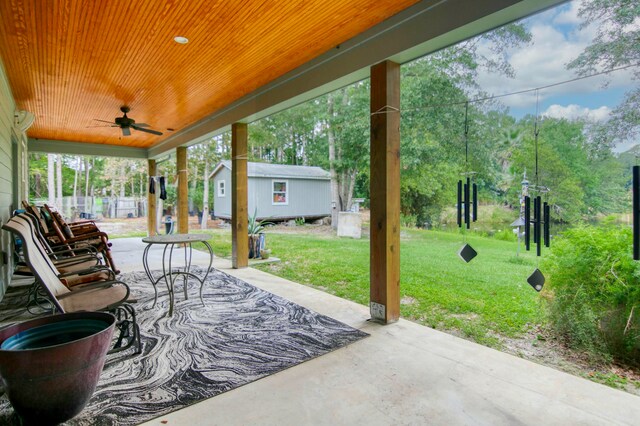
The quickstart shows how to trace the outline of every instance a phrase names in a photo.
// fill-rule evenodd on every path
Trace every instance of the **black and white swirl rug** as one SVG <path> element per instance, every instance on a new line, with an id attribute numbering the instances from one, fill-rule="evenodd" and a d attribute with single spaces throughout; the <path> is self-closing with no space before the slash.
<path id="1" fill-rule="evenodd" d="M 119 354 L 109 355 L 95 394 L 83 412 L 67 424 L 74 425 L 128 425 L 137 424 L 177 410 L 319 356 L 363 338 L 368 334 L 260 289 L 220 271 L 212 270 L 205 284 L 204 297 L 205 307 L 201 304 L 196 283 L 189 283 L 189 300 L 184 300 L 181 279 L 177 280 L 175 309 L 173 317 L 168 317 L 168 299 L 165 288 L 160 294 L 156 307 L 152 309 L 153 289 L 144 271 L 124 274 L 119 278 L 128 284 L 138 301 L 135 306 L 142 335 L 143 353 L 139 356 Z M 17 419 L 5 395 L 0 398 L 0 424 L 17 424 Z M 14 309 L 8 309 L 6 299 L 0 308 L 3 325 L 17 320 Z M 31 318 L 23 313 L 20 319 Z"/>

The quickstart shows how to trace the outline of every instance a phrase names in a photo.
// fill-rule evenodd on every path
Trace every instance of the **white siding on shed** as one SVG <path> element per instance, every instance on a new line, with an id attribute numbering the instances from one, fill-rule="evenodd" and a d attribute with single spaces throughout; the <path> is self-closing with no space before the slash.
<path id="1" fill-rule="evenodd" d="M 317 167 L 274 165 L 263 163 L 248 163 L 248 212 L 251 217 L 256 211 L 259 218 L 282 219 L 287 218 L 330 216 L 331 212 L 330 178 L 327 172 Z M 216 189 L 214 193 L 214 216 L 226 219 L 231 218 L 231 199 L 233 195 L 231 189 L 231 177 L 230 162 L 224 160 L 214 170 L 211 175 Z M 287 181 L 287 202 L 281 204 L 273 203 L 273 181 Z M 224 179 L 226 188 L 224 197 L 220 197 L 217 190 L 219 183 Z"/>
<path id="2" fill-rule="evenodd" d="M 215 176 L 214 181 L 214 186 L 216 189 L 214 192 L 214 204 L 213 208 L 214 216 L 224 218 L 231 218 L 231 201 L 233 195 L 231 189 L 231 173 L 229 169 L 222 167 Z M 219 181 L 225 181 L 225 196 L 221 198 L 218 192 Z"/>
<path id="3" fill-rule="evenodd" d="M 255 206 L 258 206 L 258 217 L 280 218 L 303 217 L 313 217 L 331 214 L 331 201 L 329 181 L 323 180 L 297 179 L 281 179 L 275 178 L 249 178 L 249 213 L 253 214 Z M 288 204 L 275 204 L 271 201 L 273 196 L 272 185 L 274 180 L 286 180 L 288 184 Z"/>

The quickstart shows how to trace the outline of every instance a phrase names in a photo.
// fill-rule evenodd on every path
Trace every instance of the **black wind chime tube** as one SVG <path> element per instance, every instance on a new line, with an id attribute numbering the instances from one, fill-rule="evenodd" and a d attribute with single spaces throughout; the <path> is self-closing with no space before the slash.
<path id="1" fill-rule="evenodd" d="M 538 197 L 533 197 L 533 244 L 537 244 L 538 242 Z"/>
<path id="2" fill-rule="evenodd" d="M 633 260 L 640 260 L 640 166 L 633 166 L 633 180 L 632 184 L 633 190 L 633 200 L 632 204 L 633 210 Z"/>
<path id="3" fill-rule="evenodd" d="M 548 203 L 544 201 L 543 207 L 543 211 L 544 219 L 543 217 L 544 225 L 544 244 L 546 248 L 550 247 L 550 207 Z"/>
<path id="4" fill-rule="evenodd" d="M 525 202 L 524 223 L 525 245 L 526 251 L 530 250 L 530 236 L 531 212 L 530 197 L 526 195 L 524 201 Z"/>
<path id="5" fill-rule="evenodd" d="M 535 209 L 534 216 L 535 216 L 534 221 L 534 235 L 535 241 L 537 245 L 537 256 L 541 256 L 541 248 L 542 244 L 541 233 L 541 216 L 542 218 L 541 211 L 541 197 L 537 196 L 535 200 L 534 209 Z"/>
<path id="6" fill-rule="evenodd" d="M 457 221 L 458 227 L 462 227 L 462 180 L 458 180 L 457 191 Z"/>
<path id="7" fill-rule="evenodd" d="M 473 183 L 473 196 L 472 200 L 473 202 L 472 219 L 474 222 L 477 221 L 478 200 L 478 193 L 477 184 Z"/>
<path id="8" fill-rule="evenodd" d="M 466 227 L 468 229 L 470 229 L 470 185 L 470 178 L 468 177 L 467 176 L 466 183 L 464 186 L 464 211 Z"/>

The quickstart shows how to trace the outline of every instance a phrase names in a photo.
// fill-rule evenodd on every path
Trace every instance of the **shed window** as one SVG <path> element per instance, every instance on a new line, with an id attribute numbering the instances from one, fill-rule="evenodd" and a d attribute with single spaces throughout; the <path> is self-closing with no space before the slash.
<path id="1" fill-rule="evenodd" d="M 288 205 L 288 181 L 282 180 L 272 180 L 273 191 L 272 204 L 275 205 Z"/>
<path id="2" fill-rule="evenodd" d="M 225 197 L 225 180 L 219 180 L 218 183 L 218 196 L 221 197 Z"/>

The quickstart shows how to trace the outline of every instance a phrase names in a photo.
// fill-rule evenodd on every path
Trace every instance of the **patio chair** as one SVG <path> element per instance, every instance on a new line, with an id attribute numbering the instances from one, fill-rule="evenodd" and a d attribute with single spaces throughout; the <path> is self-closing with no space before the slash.
<path id="1" fill-rule="evenodd" d="M 117 274 L 110 267 L 101 263 L 100 257 L 93 253 L 81 254 L 79 255 L 73 254 L 74 250 L 70 250 L 74 256 L 68 257 L 62 257 L 59 252 L 52 251 L 45 238 L 41 236 L 37 219 L 27 213 L 25 213 L 19 216 L 28 222 L 36 243 L 43 252 L 47 253 L 59 277 L 67 287 L 73 290 L 78 286 L 99 281 L 104 281 L 115 280 Z"/>
<path id="2" fill-rule="evenodd" d="M 25 258 L 37 281 L 47 293 L 55 310 L 61 313 L 68 312 L 91 311 L 107 311 L 113 313 L 118 319 L 119 336 L 110 353 L 119 352 L 135 345 L 136 353 L 141 353 L 140 335 L 134 308 L 127 303 L 130 293 L 129 287 L 123 282 L 118 280 L 106 281 L 87 285 L 78 290 L 73 291 L 66 287 L 59 277 L 53 264 L 35 238 L 28 219 L 21 214 L 10 219 L 2 228 L 16 234 L 22 239 L 24 246 L 23 250 Z"/>
<path id="3" fill-rule="evenodd" d="M 37 218 L 27 213 L 23 213 L 20 217 L 28 220 L 36 242 L 40 247 L 49 257 L 55 268 L 58 272 L 58 276 L 64 281 L 69 288 L 78 285 L 96 281 L 115 280 L 115 272 L 111 270 L 108 266 L 102 265 L 100 257 L 94 252 L 90 251 L 86 253 L 77 253 L 77 250 L 65 250 L 71 253 L 66 253 L 63 251 L 54 251 L 48 243 L 48 240 L 42 236 Z M 17 268 L 14 271 L 15 274 L 26 276 L 34 275 L 24 260 L 23 260 L 18 262 Z"/>
<path id="4" fill-rule="evenodd" d="M 67 224 L 58 214 L 54 215 L 52 209 L 51 211 L 45 203 L 44 208 L 52 213 L 52 219 L 51 224 L 57 240 L 69 250 L 88 245 L 94 247 L 97 251 L 101 253 L 104 258 L 107 265 L 118 275 L 119 271 L 116 267 L 110 250 L 111 244 L 108 240 L 108 235 L 102 231 L 85 232 L 87 228 L 80 228 L 84 231 L 76 236 L 73 228 Z"/>
<path id="5" fill-rule="evenodd" d="M 49 217 L 51 222 L 55 221 L 58 225 L 63 229 L 68 226 L 74 234 L 79 235 L 96 232 L 101 232 L 95 221 L 91 220 L 84 220 L 72 222 L 66 222 L 63 218 L 61 214 L 57 211 L 53 209 L 45 203 L 42 208 L 45 214 L 45 220 Z"/>

